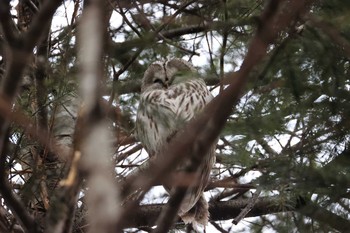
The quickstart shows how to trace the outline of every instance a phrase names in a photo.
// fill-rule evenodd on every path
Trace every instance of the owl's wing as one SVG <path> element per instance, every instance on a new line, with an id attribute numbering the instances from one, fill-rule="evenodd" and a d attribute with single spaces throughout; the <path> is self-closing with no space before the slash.
<path id="1" fill-rule="evenodd" d="M 188 81 L 171 87 L 170 90 L 173 89 L 174 93 L 180 93 L 173 98 L 173 103 L 176 109 L 175 113 L 178 119 L 182 121 L 182 122 L 186 122 L 192 119 L 199 112 L 212 100 L 213 96 L 207 88 L 203 80 L 198 78 L 194 79 Z"/>

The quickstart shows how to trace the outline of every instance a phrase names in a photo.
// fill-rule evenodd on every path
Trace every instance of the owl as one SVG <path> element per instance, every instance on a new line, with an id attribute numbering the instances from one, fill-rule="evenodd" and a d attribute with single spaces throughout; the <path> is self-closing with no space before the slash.
<path id="1" fill-rule="evenodd" d="M 38 0 L 30 0 L 32 1 L 24 0 L 19 0 L 17 5 L 16 7 L 18 19 L 18 27 L 20 31 L 27 31 L 27 30 L 29 27 L 33 18 L 37 12 L 40 4 Z"/>
<path id="2" fill-rule="evenodd" d="M 170 142 L 176 133 L 183 128 L 186 123 L 195 117 L 206 105 L 213 97 L 203 80 L 199 78 L 199 75 L 191 64 L 184 60 L 175 58 L 165 61 L 152 63 L 145 72 L 142 81 L 140 101 L 137 114 L 136 127 L 137 134 L 139 139 L 148 153 L 151 159 L 158 155 L 163 146 Z M 199 181 L 189 187 L 180 207 L 179 215 L 185 223 L 199 224 L 203 226 L 207 225 L 209 215 L 208 208 L 208 204 L 203 195 L 204 190 L 210 174 L 211 169 L 215 161 L 215 144 L 205 157 L 205 159 L 196 171 L 200 176 Z M 178 171 L 184 170 L 190 161 L 185 159 L 175 170 Z M 174 188 L 165 186 L 165 189 L 171 194 Z M 162 159 L 166 159 L 166 155 L 162 155 Z M 187 154 L 187 159 L 191 156 Z"/>

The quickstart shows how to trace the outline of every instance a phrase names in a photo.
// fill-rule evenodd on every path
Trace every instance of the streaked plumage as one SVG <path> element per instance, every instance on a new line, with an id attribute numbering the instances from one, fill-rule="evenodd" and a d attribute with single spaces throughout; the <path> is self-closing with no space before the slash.
<path id="1" fill-rule="evenodd" d="M 138 137 L 151 157 L 156 156 L 164 144 L 169 142 L 176 132 L 184 126 L 184 124 L 196 116 L 213 97 L 207 88 L 203 80 L 199 78 L 197 72 L 190 63 L 180 59 L 172 59 L 160 62 L 155 62 L 149 66 L 144 75 L 136 125 Z M 200 176 L 200 181 L 192 187 L 190 187 L 180 208 L 179 214 L 186 223 L 192 222 L 206 225 L 208 221 L 208 205 L 202 194 L 210 174 L 210 171 L 215 160 L 215 146 L 214 144 L 206 159 L 198 169 Z M 180 170 L 185 167 L 186 161 L 175 169 Z M 171 187 L 166 187 L 167 191 L 171 191 Z"/>

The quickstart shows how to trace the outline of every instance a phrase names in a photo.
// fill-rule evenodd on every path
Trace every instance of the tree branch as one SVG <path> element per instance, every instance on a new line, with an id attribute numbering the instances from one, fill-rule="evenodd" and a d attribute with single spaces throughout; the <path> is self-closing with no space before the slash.
<path id="1" fill-rule="evenodd" d="M 209 203 L 210 221 L 217 221 L 233 219 L 240 214 L 241 210 L 245 208 L 251 201 L 251 199 L 236 199 L 238 200 L 223 201 L 225 202 L 210 201 Z M 245 217 L 253 217 L 276 213 L 289 211 L 293 211 L 295 207 L 295 200 L 291 200 L 282 207 L 279 200 L 279 196 L 275 196 L 273 197 L 261 197 L 256 200 L 256 202 L 251 210 Z M 150 204 L 148 205 L 143 205 L 138 208 L 134 209 L 135 212 L 134 217 L 127 219 L 125 225 L 127 227 L 154 226 L 158 217 L 160 214 L 165 204 Z M 177 218 L 176 223 L 182 223 L 181 219 Z"/>
<path id="2" fill-rule="evenodd" d="M 162 209 L 158 216 L 159 216 L 156 222 L 157 226 L 153 232 L 153 233 L 157 233 L 168 232 L 177 216 L 178 211 L 180 207 L 182 201 L 186 194 L 187 188 L 183 187 L 179 187 L 175 189 L 175 191 L 170 198 L 168 202 Z"/>
<path id="3" fill-rule="evenodd" d="M 272 197 L 258 197 L 254 205 L 245 217 L 256 217 L 265 215 L 291 211 L 297 211 L 304 215 L 312 218 L 318 221 L 327 223 L 328 224 L 335 229 L 341 232 L 346 232 L 350 227 L 350 222 L 344 218 L 340 217 L 325 209 L 311 202 L 300 201 L 300 198 L 290 199 L 285 203 L 285 197 L 274 196 Z M 209 203 L 210 221 L 218 221 L 234 219 L 236 217 L 240 214 L 242 210 L 252 202 L 251 198 L 247 199 L 240 199 L 225 201 L 210 201 Z M 158 217 L 162 210 L 165 204 L 151 204 L 149 205 L 143 205 L 136 209 L 135 210 L 135 215 L 133 218 L 129 218 L 126 223 L 126 227 L 154 226 Z M 177 220 L 177 224 L 183 223 L 179 217 Z M 282 198 L 284 201 L 280 202 Z"/>

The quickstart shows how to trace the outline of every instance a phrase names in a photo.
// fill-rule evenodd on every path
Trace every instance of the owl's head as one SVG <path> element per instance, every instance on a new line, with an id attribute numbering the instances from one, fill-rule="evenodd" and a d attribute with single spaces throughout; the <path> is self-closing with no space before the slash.
<path id="1" fill-rule="evenodd" d="M 176 58 L 163 61 L 157 61 L 151 64 L 145 72 L 143 78 L 142 84 L 141 91 L 160 89 L 165 89 L 172 85 L 173 85 L 198 77 L 196 74 L 196 69 L 188 62 L 184 60 Z"/>

